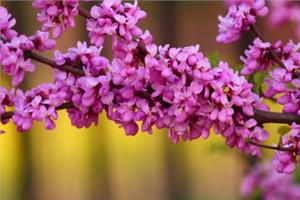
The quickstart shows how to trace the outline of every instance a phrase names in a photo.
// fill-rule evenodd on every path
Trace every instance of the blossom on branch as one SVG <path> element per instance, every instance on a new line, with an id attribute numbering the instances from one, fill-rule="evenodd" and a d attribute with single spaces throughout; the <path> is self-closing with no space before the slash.
<path id="1" fill-rule="evenodd" d="M 9 40 L 16 36 L 17 34 L 17 32 L 11 28 L 16 24 L 16 20 L 14 18 L 10 19 L 12 14 L 8 13 L 7 9 L 1 6 L 0 7 L 0 36 L 3 37 L 4 35 L 5 39 Z"/>
<path id="2" fill-rule="evenodd" d="M 109 0 L 104 0 L 100 6 L 92 6 L 90 13 L 92 18 L 87 20 L 87 28 L 89 35 L 92 44 L 99 47 L 103 44 L 105 36 L 110 35 L 117 35 L 121 37 L 127 41 L 132 41 L 134 36 L 140 36 L 143 32 L 137 25 L 138 22 L 146 17 L 146 13 L 137 6 L 137 1 L 133 4 L 127 3 L 121 4 L 121 0 L 117 0 L 113 1 Z"/>
<path id="3" fill-rule="evenodd" d="M 137 25 L 147 14 L 138 7 L 137 3 L 122 3 L 118 0 L 104 0 L 100 6 L 91 7 L 90 13 L 79 7 L 79 1 L 53 1 L 35 0 L 32 5 L 39 9 L 38 20 L 43 23 L 42 31 L 52 31 L 55 38 L 68 28 L 75 26 L 74 18 L 78 13 L 87 18 L 86 29 L 89 34 L 89 42 L 78 42 L 76 47 L 69 48 L 66 53 L 54 51 L 54 60 L 44 57 L 36 52 L 54 49 L 55 41 L 49 38 L 49 32 L 38 31 L 32 36 L 21 35 L 11 30 L 14 23 L 6 9 L 0 9 L 0 23 L 5 27 L 1 29 L 0 52 L 0 60 L 2 71 L 13 78 L 13 87 L 18 86 L 22 81 L 26 72 L 34 71 L 35 67 L 30 60 L 36 60 L 55 69 L 52 83 L 43 83 L 28 91 L 0 88 L 0 111 L 1 123 L 7 123 L 9 118 L 16 124 L 18 132 L 30 130 L 34 121 L 43 121 L 47 129 L 55 128 L 54 120 L 58 118 L 58 109 L 67 109 L 72 125 L 81 128 L 98 124 L 100 114 L 105 111 L 108 118 L 124 128 L 126 135 L 134 136 L 140 130 L 151 134 L 154 127 L 168 129 L 168 134 L 173 143 L 200 138 L 209 138 L 212 128 L 216 134 L 225 138 L 226 144 L 230 147 L 255 156 L 261 156 L 261 146 L 277 150 L 273 163 L 278 171 L 287 173 L 294 172 L 299 153 L 298 148 L 298 125 L 292 124 L 292 134 L 283 136 L 280 145 L 272 147 L 262 144 L 270 135 L 264 130 L 262 117 L 277 115 L 269 112 L 261 97 L 253 92 L 253 85 L 242 75 L 250 75 L 259 70 L 270 70 L 270 75 L 265 81 L 268 87 L 265 96 L 272 97 L 279 94 L 278 103 L 285 105 L 282 112 L 293 113 L 287 122 L 295 119 L 295 113 L 300 114 L 299 69 L 300 64 L 299 45 L 290 42 L 284 46 L 280 41 L 273 44 L 266 42 L 258 36 L 241 59 L 244 64 L 241 75 L 232 69 L 227 62 L 221 61 L 212 65 L 208 58 L 200 51 L 200 44 L 183 47 L 172 47 L 168 45 L 158 45 L 153 42 L 153 37 L 148 30 L 143 30 Z M 238 40 L 242 32 L 248 30 L 256 21 L 255 16 L 265 16 L 268 11 L 263 0 L 229 1 L 229 12 L 226 17 L 220 17 L 218 42 L 226 43 Z M 112 56 L 110 60 L 101 54 L 105 37 L 111 37 Z M 12 107 L 15 111 L 7 112 L 8 107 Z M 257 116 L 258 111 L 267 115 Z"/>
<path id="4" fill-rule="evenodd" d="M 32 6 L 40 11 L 37 15 L 37 20 L 42 23 L 42 29 L 43 31 L 47 31 L 52 30 L 52 34 L 54 38 L 58 38 L 68 27 L 75 27 L 75 21 L 74 16 L 78 15 L 78 11 L 79 1 L 77 0 L 58 0 L 60 1 L 54 0 L 34 0 L 32 4 Z"/>
<path id="5" fill-rule="evenodd" d="M 217 38 L 216 37 L 217 42 L 224 43 L 229 43 L 237 41 L 241 36 L 242 32 L 250 30 L 250 26 L 256 23 L 256 16 L 264 16 L 268 13 L 268 9 L 265 5 L 265 0 L 247 0 L 245 1 L 229 1 L 229 6 L 227 15 L 225 17 L 219 16 L 219 20 L 220 22 L 218 26 L 219 28 L 219 32 Z"/>

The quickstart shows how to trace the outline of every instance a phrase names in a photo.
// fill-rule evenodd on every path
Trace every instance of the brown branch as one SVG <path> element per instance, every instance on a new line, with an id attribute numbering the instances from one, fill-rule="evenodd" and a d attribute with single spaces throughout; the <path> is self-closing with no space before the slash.
<path id="1" fill-rule="evenodd" d="M 83 70 L 79 67 L 66 65 L 59 65 L 54 62 L 54 61 L 39 54 L 35 53 L 31 51 L 26 51 L 25 53 L 25 57 L 30 58 L 32 59 L 40 62 L 50 66 L 50 67 L 64 71 L 72 73 L 76 75 L 82 76 L 85 75 Z"/>
<path id="2" fill-rule="evenodd" d="M 89 12 L 90 11 L 88 11 L 81 7 L 78 8 L 79 14 L 80 15 L 88 19 L 91 19 L 92 17 Z"/>
<path id="3" fill-rule="evenodd" d="M 32 51 L 24 51 L 24 57 L 26 58 L 30 58 L 37 61 L 45 64 L 50 66 L 50 67 L 64 71 L 73 73 L 73 74 L 81 76 L 85 75 L 84 72 L 80 66 L 74 66 L 76 65 L 71 66 L 65 65 L 59 65 L 55 63 L 56 62 L 52 60 L 39 54 Z M 4 41 L 2 42 L 7 42 L 6 38 L 5 38 L 2 36 L 0 36 L 0 40 Z"/>
<path id="4" fill-rule="evenodd" d="M 277 146 L 271 146 L 263 144 L 252 142 L 254 141 L 248 141 L 248 143 L 253 145 L 256 146 L 263 148 L 274 150 L 283 151 L 295 152 L 297 150 L 294 148 L 288 148 Z"/>
<path id="5" fill-rule="evenodd" d="M 12 118 L 14 113 L 13 111 L 8 111 L 0 115 L 0 121 L 6 120 Z"/>
<path id="6" fill-rule="evenodd" d="M 300 116 L 299 116 L 296 114 L 285 113 L 273 112 L 259 110 L 255 110 L 255 113 L 254 118 L 259 124 L 270 123 L 276 123 L 291 124 L 294 122 L 300 124 Z"/>
<path id="7" fill-rule="evenodd" d="M 294 114 L 285 113 L 273 112 L 258 110 L 256 108 L 254 118 L 258 123 L 258 124 L 271 123 L 278 123 L 291 124 L 294 122 L 300 124 L 300 118 L 298 115 Z M 0 115 L 0 119 L 8 119 L 12 117 L 13 116 L 13 112 L 11 110 Z M 67 102 L 56 108 L 59 109 L 63 109 L 73 107 L 73 105 L 71 102 Z M 152 96 L 147 92 L 138 92 L 137 95 L 143 98 L 149 99 Z M 166 102 L 163 101 L 163 99 L 158 97 L 158 98 L 154 99 L 160 102 L 165 106 L 169 106 L 170 104 Z"/>

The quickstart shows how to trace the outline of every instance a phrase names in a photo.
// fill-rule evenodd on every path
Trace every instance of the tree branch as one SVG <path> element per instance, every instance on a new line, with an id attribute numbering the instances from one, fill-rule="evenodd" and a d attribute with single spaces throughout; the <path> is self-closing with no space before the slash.
<path id="1" fill-rule="evenodd" d="M 0 121 L 6 120 L 12 118 L 14 113 L 13 111 L 8 111 L 0 115 Z"/>
<path id="2" fill-rule="evenodd" d="M 78 8 L 79 15 L 80 15 L 88 19 L 91 19 L 92 17 L 89 12 L 90 11 L 88 11 L 81 7 Z"/>
<path id="3" fill-rule="evenodd" d="M 25 53 L 25 57 L 30 58 L 34 60 L 38 61 L 56 69 L 57 69 L 68 72 L 72 73 L 76 75 L 82 76 L 85 75 L 83 70 L 78 66 L 60 65 L 56 64 L 53 60 L 47 58 L 39 54 L 35 53 L 31 51 L 26 51 Z"/>
<path id="4" fill-rule="evenodd" d="M 257 122 L 261 124 L 268 123 L 278 123 L 291 124 L 294 122 L 300 124 L 300 116 L 299 116 L 296 114 L 284 113 L 274 112 L 264 111 L 256 109 L 255 112 L 254 118 Z"/>
<path id="5" fill-rule="evenodd" d="M 272 123 L 278 123 L 291 124 L 294 122 L 300 124 L 300 117 L 296 114 L 283 113 L 275 112 L 264 111 L 256 109 L 255 111 L 255 115 L 253 117 L 259 124 Z M 2 120 L 11 118 L 13 116 L 13 112 L 11 110 L 0 115 L 0 119 Z M 63 109 L 73 107 L 73 106 L 72 102 L 67 102 L 56 108 L 60 110 Z M 137 95 L 143 98 L 149 99 L 152 96 L 147 93 L 149 92 L 138 92 Z M 158 101 L 162 101 L 162 105 L 170 105 L 166 102 L 164 102 L 161 98 L 157 98 Z"/>
<path id="6" fill-rule="evenodd" d="M 257 143 L 252 141 L 248 141 L 248 143 L 253 145 L 256 146 L 263 148 L 274 150 L 283 151 L 295 152 L 297 150 L 294 148 L 288 148 L 277 146 L 271 146 L 263 144 Z"/>

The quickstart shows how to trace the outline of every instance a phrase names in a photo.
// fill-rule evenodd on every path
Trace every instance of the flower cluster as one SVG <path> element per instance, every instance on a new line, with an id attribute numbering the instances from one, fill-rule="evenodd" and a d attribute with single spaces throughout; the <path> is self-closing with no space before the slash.
<path id="1" fill-rule="evenodd" d="M 3 72 L 13 78 L 13 86 L 20 84 L 26 72 L 35 70 L 31 60 L 32 58 L 56 68 L 53 83 L 44 83 L 26 92 L 15 89 L 8 91 L 0 86 L 0 116 L 6 112 L 8 106 L 15 107 L 12 120 L 16 125 L 18 131 L 25 131 L 31 128 L 33 121 L 44 121 L 47 129 L 54 129 L 58 109 L 66 108 L 73 125 L 79 128 L 91 126 L 98 123 L 99 115 L 105 111 L 108 118 L 124 128 L 126 135 L 136 135 L 139 129 L 151 133 L 154 126 L 168 129 L 168 135 L 174 143 L 200 138 L 208 138 L 211 130 L 225 138 L 227 145 L 249 154 L 259 156 L 261 152 L 259 147 L 268 137 L 268 133 L 263 129 L 260 121 L 255 119 L 255 108 L 265 112 L 269 108 L 262 103 L 261 98 L 252 91 L 252 86 L 245 77 L 238 74 L 225 62 L 219 62 L 214 68 L 200 50 L 199 45 L 176 48 L 169 45 L 158 46 L 154 44 L 151 32 L 140 29 L 137 25 L 147 14 L 137 6 L 137 1 L 133 4 L 127 3 L 122 4 L 119 0 L 106 0 L 99 6 L 93 6 L 90 11 L 91 17 L 86 21 L 91 45 L 87 46 L 87 42 L 78 42 L 76 47 L 70 48 L 65 54 L 55 50 L 54 61 L 47 59 L 37 59 L 33 51 L 44 51 L 54 48 L 56 42 L 49 38 L 49 33 L 40 31 L 29 37 L 19 35 L 11 29 L 15 22 L 5 8 L 0 7 L 1 38 L 0 43 L 0 61 Z M 270 66 L 274 66 L 270 72 L 270 76 L 266 81 L 268 88 L 266 96 L 271 97 L 279 93 L 278 102 L 284 105 L 283 112 L 300 114 L 300 86 L 299 75 L 300 57 L 298 50 L 300 46 L 291 42 L 285 45 L 280 42 L 272 44 L 257 38 L 241 58 L 244 64 L 242 75 L 249 75 L 259 70 L 267 70 Z M 265 16 L 268 11 L 263 0 L 251 1 L 228 1 L 229 13 L 224 17 L 220 17 L 218 42 L 229 43 L 239 39 L 242 31 L 248 30 L 256 21 L 256 16 Z M 75 26 L 74 16 L 78 14 L 79 4 L 77 0 L 62 1 L 35 0 L 32 5 L 39 9 L 38 20 L 43 23 L 42 30 L 48 31 L 52 28 L 54 37 L 59 37 L 66 28 Z M 288 173 L 294 171 L 299 155 L 298 146 L 300 147 L 299 125 L 293 123 L 291 134 L 282 136 L 281 146 L 285 151 L 276 153 L 273 163 L 278 171 Z M 107 36 L 112 37 L 112 60 L 110 61 L 100 54 Z M 283 64 L 276 68 L 277 62 L 274 58 L 274 54 Z M 63 71 L 71 68 L 76 69 Z"/>
<path id="2" fill-rule="evenodd" d="M 11 39 L 11 41 L 7 41 L 4 43 L 0 41 L 0 62 L 4 73 L 12 77 L 12 83 L 14 87 L 20 84 L 24 78 L 26 72 L 30 72 L 34 71 L 35 67 L 30 58 L 26 54 L 26 52 L 30 52 L 34 49 L 41 51 L 49 50 L 55 47 L 55 41 L 48 38 L 48 32 L 42 32 L 38 31 L 35 35 L 28 37 L 24 35 L 16 36 Z"/>
<path id="3" fill-rule="evenodd" d="M 300 197 L 300 186 L 295 183 L 294 179 L 293 174 L 280 174 L 275 171 L 270 164 L 258 164 L 254 166 L 250 172 L 244 179 L 241 185 L 241 195 L 244 197 L 250 197 L 262 199 L 267 200 L 282 200 L 286 199 L 293 200 L 298 200 Z M 260 191 L 257 197 L 256 190 Z"/>
<path id="4" fill-rule="evenodd" d="M 277 41 L 274 45 L 267 42 L 262 42 L 258 37 L 254 41 L 253 45 L 250 45 L 248 51 L 247 49 L 245 53 L 245 57 L 240 57 L 244 64 L 243 68 L 241 73 L 245 75 L 249 75 L 254 73 L 259 70 L 269 70 L 273 65 L 273 67 L 269 72 L 269 77 L 265 77 L 265 82 L 268 87 L 265 93 L 265 97 L 273 97 L 279 93 L 279 97 L 277 100 L 278 103 L 283 105 L 283 111 L 287 113 L 298 113 L 300 116 L 300 95 L 299 91 L 300 85 L 299 77 L 300 63 L 300 55 L 299 51 L 300 47 L 300 43 L 295 44 L 291 41 L 284 45 L 283 45 L 281 41 Z M 281 63 L 279 65 L 277 61 L 274 61 L 274 54 Z"/>
<path id="5" fill-rule="evenodd" d="M 245 75 L 249 75 L 259 70 L 265 71 L 266 70 L 275 63 L 274 59 L 270 56 L 270 51 L 272 51 L 278 55 L 280 55 L 281 51 L 280 46 L 281 48 L 281 42 L 279 41 L 273 45 L 270 44 L 272 43 L 267 42 L 263 42 L 261 39 L 257 38 L 253 41 L 253 45 L 250 45 L 248 49 L 245 52 L 245 56 L 241 56 L 241 58 L 240 58 L 244 65 L 243 64 L 243 69 L 241 70 L 241 74 Z"/>
<path id="6" fill-rule="evenodd" d="M 236 147 L 243 151 L 257 155 L 261 154 L 259 149 L 254 146 L 247 143 L 247 139 L 258 142 L 267 140 L 268 134 L 259 127 L 254 119 L 251 119 L 254 113 L 254 106 L 266 110 L 267 108 L 261 104 L 258 96 L 251 92 L 251 86 L 244 77 L 239 76 L 225 63 L 221 62 L 218 67 L 213 69 L 208 61 L 199 50 L 199 46 L 193 46 L 182 48 L 172 48 L 165 46 L 147 45 L 144 57 L 144 67 L 136 68 L 140 65 L 135 56 L 142 54 L 134 52 L 135 46 L 131 48 L 119 45 L 118 50 L 123 49 L 123 52 L 129 51 L 130 53 L 116 54 L 121 56 L 113 61 L 111 70 L 113 83 L 118 86 L 120 94 L 115 94 L 116 103 L 109 106 L 108 117 L 125 127 L 126 132 L 132 134 L 137 132 L 137 126 L 134 121 L 143 121 L 142 130 L 151 132 L 151 126 L 155 124 L 159 128 L 167 127 L 169 131 L 169 135 L 174 142 L 178 142 L 181 137 L 184 140 L 191 140 L 201 137 L 208 138 L 210 128 L 215 127 L 217 133 L 221 133 L 226 139 L 228 144 L 232 147 Z M 141 95 L 142 91 L 148 93 L 148 98 L 145 100 L 145 95 Z M 242 112 L 235 112 L 238 110 Z"/>
<path id="7" fill-rule="evenodd" d="M 16 20 L 13 18 L 12 20 L 11 18 L 11 14 L 8 13 L 7 9 L 1 6 L 0 7 L 0 35 L 1 37 L 5 37 L 5 39 L 9 40 L 16 36 L 17 34 L 17 32 L 11 28 L 16 24 Z"/>
<path id="8" fill-rule="evenodd" d="M 296 35 L 299 40 L 300 36 L 300 18 L 299 11 L 300 13 L 300 8 L 299 4 L 295 1 L 275 0 L 271 1 L 270 2 L 271 5 L 270 10 L 270 16 L 269 20 L 271 25 L 275 27 L 279 27 L 284 24 L 288 22 L 294 22 L 296 26 Z"/>
<path id="9" fill-rule="evenodd" d="M 25 51 L 29 51 L 33 49 L 35 47 L 34 46 L 33 42 L 23 35 L 19 36 L 15 36 L 10 42 L 8 42 L 0 44 L 0 62 L 2 67 L 2 71 L 6 74 L 12 77 L 12 82 L 13 86 L 16 86 L 20 84 L 24 78 L 25 73 L 34 71 L 35 67 L 32 63 L 30 59 L 25 56 Z"/>
<path id="10" fill-rule="evenodd" d="M 103 44 L 105 35 L 117 35 L 128 41 L 132 41 L 134 36 L 139 36 L 143 33 L 141 29 L 136 25 L 139 21 L 146 17 L 146 13 L 140 9 L 137 5 L 137 0 L 134 4 L 126 3 L 121 5 L 121 0 L 109 1 L 111 0 L 104 0 L 100 6 L 93 6 L 90 12 L 92 19 L 87 19 L 87 28 L 92 45 L 93 44 L 99 47 Z"/>
<path id="11" fill-rule="evenodd" d="M 229 6 L 227 15 L 225 17 L 219 16 L 219 20 L 220 22 L 218 26 L 219 28 L 219 33 L 216 40 L 221 43 L 229 43 L 237 41 L 241 37 L 241 33 L 250 29 L 250 26 L 256 23 L 256 16 L 264 16 L 268 13 L 268 9 L 265 5 L 264 0 L 253 0 L 251 1 L 229 1 L 228 4 Z"/>
<path id="12" fill-rule="evenodd" d="M 87 26 L 91 41 L 96 46 L 89 46 L 85 43 L 78 43 L 76 48 L 70 48 L 65 54 L 55 51 L 55 64 L 60 65 L 68 65 L 83 71 L 83 75 L 56 70 L 53 84 L 43 84 L 27 92 L 17 91 L 14 105 L 15 109 L 13 120 L 19 131 L 25 131 L 32 127 L 32 120 L 45 121 L 47 130 L 55 127 L 53 120 L 57 118 L 56 108 L 65 102 L 72 102 L 72 107 L 67 108 L 72 124 L 78 128 L 91 126 L 93 123 L 97 124 L 100 113 L 105 110 L 109 119 L 113 120 L 124 128 L 127 135 L 134 135 L 139 131 L 138 122 L 142 122 L 141 130 L 151 133 L 153 125 L 159 128 L 168 128 L 170 137 L 176 144 L 180 138 L 184 140 L 192 140 L 200 137 L 207 138 L 211 128 L 215 128 L 215 132 L 223 136 L 230 147 L 234 147 L 253 155 L 260 155 L 260 149 L 247 141 L 262 142 L 268 138 L 267 132 L 262 129 L 253 118 L 254 108 L 267 109 L 258 96 L 251 91 L 252 85 L 248 83 L 246 79 L 232 70 L 227 63 L 221 61 L 216 68 L 212 68 L 210 62 L 199 50 L 199 45 L 180 48 L 173 48 L 168 45 L 158 46 L 153 43 L 153 38 L 149 31 L 144 32 L 136 25 L 146 14 L 136 4 L 122 4 L 118 1 L 104 1 L 100 7 L 94 6 L 91 10 L 92 19 L 88 19 Z M 20 50 L 19 57 L 25 59 L 25 51 L 36 49 L 40 51 L 52 48 L 55 42 L 48 39 L 48 33 L 38 32 L 36 35 L 28 38 L 24 36 L 16 37 L 3 45 L 3 49 L 8 49 L 6 54 L 1 53 L 4 65 L 8 56 L 13 56 L 15 51 Z M 59 17 L 66 2 L 34 1 L 33 5 L 42 9 L 41 19 L 47 19 L 44 25 Z M 108 35 L 112 35 L 112 44 L 113 56 L 112 63 L 100 55 L 104 38 Z M 18 69 L 22 67 L 8 63 L 8 71 L 14 77 L 22 77 L 12 73 L 12 69 Z M 77 7 L 73 4 L 64 9 L 66 13 Z M 21 63 L 17 58 L 16 64 Z M 14 49 L 9 47 L 14 44 Z M 27 65 L 24 69 L 28 69 Z"/>
<path id="13" fill-rule="evenodd" d="M 56 86 L 58 85 L 48 83 L 44 83 L 33 89 L 24 93 L 23 91 L 19 90 L 16 91 L 16 95 L 14 97 L 14 114 L 12 120 L 16 125 L 18 131 L 25 131 L 31 129 L 33 120 L 40 121 L 45 121 L 45 127 L 50 130 L 55 128 L 54 120 L 56 120 L 58 116 L 57 117 L 56 107 L 62 104 L 68 94 L 63 90 Z"/>
<path id="14" fill-rule="evenodd" d="M 53 30 L 53 37 L 55 38 L 59 37 L 62 33 L 62 32 L 66 31 L 67 27 L 75 27 L 75 23 L 74 16 L 78 15 L 78 11 L 79 1 L 77 0 L 62 0 L 58 1 L 54 0 L 34 0 L 32 4 L 33 7 L 38 9 L 40 11 L 37 16 L 37 20 L 42 23 L 42 30 L 45 31 Z"/>
<path id="15" fill-rule="evenodd" d="M 72 101 L 74 107 L 67 110 L 73 125 L 79 128 L 88 127 L 93 123 L 97 124 L 99 115 L 104 107 L 103 103 L 109 103 L 113 97 L 113 93 L 109 91 L 110 89 L 109 81 L 110 81 L 109 77 L 105 75 L 105 69 L 106 71 L 109 64 L 107 59 L 99 55 L 102 50 L 94 46 L 88 47 L 86 43 L 78 42 L 77 47 L 75 48 L 70 48 L 67 53 L 63 54 L 58 51 L 55 52 L 55 60 L 58 65 L 67 64 L 75 67 L 82 68 L 85 73 L 85 76 L 79 77 L 73 74 L 60 71 L 56 71 L 55 76 L 55 83 L 66 89 L 68 92 L 69 99 L 65 99 Z"/>
<path id="16" fill-rule="evenodd" d="M 300 110 L 299 112 L 300 106 L 299 104 L 300 100 L 300 95 L 299 91 L 300 85 L 299 75 L 300 65 L 300 53 L 298 52 L 300 48 L 300 44 L 295 44 L 290 41 L 284 48 L 284 53 L 286 54 L 282 60 L 283 64 L 284 64 L 284 68 L 277 68 L 270 72 L 271 78 L 266 80 L 269 87 L 266 93 L 267 96 L 273 96 L 276 94 L 282 94 L 278 99 L 278 103 L 284 105 L 283 111 L 289 113 L 296 113 L 300 116 Z"/>
<path id="17" fill-rule="evenodd" d="M 291 131 L 290 135 L 284 134 L 286 135 L 282 136 L 281 145 L 283 148 L 292 149 L 289 151 L 277 151 L 273 160 L 273 164 L 278 172 L 291 173 L 296 170 L 296 165 L 298 161 L 298 159 L 297 159 L 300 154 L 300 125 L 293 123 L 291 126 Z"/>

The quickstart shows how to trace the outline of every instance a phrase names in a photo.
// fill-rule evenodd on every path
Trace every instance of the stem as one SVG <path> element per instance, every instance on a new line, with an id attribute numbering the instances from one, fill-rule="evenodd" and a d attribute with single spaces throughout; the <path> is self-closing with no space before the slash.
<path id="1" fill-rule="evenodd" d="M 300 116 L 299 116 L 296 114 L 284 113 L 274 112 L 264 111 L 256 109 L 255 112 L 254 117 L 253 117 L 259 124 L 270 123 L 276 123 L 291 124 L 294 122 L 300 124 Z"/>
<path id="2" fill-rule="evenodd" d="M 85 75 L 83 70 L 81 68 L 73 66 L 63 65 L 58 65 L 52 60 L 45 57 L 41 55 L 30 51 L 26 51 L 25 53 L 25 57 L 30 58 L 32 59 L 40 62 L 50 66 L 51 67 L 64 71 L 73 73 L 73 74 L 81 76 Z"/>
<path id="3" fill-rule="evenodd" d="M 92 17 L 89 12 L 90 11 L 88 11 L 81 7 L 78 7 L 79 15 L 80 15 L 88 19 L 91 19 Z"/>
<path id="4" fill-rule="evenodd" d="M 13 111 L 10 111 L 6 112 L 1 115 L 0 116 L 0 121 L 5 120 L 12 118 L 12 117 L 14 113 Z"/>
<path id="5" fill-rule="evenodd" d="M 279 59 L 275 52 L 273 52 L 271 48 L 267 48 L 267 50 L 272 58 L 273 58 L 276 63 L 282 67 L 285 68 L 285 66 L 283 62 Z M 261 34 L 258 30 L 254 25 L 250 25 L 250 27 L 255 36 L 256 36 L 261 39 L 264 43 L 265 41 Z"/>
<path id="6" fill-rule="evenodd" d="M 282 151 L 286 151 L 293 152 L 297 150 L 294 148 L 288 148 L 276 146 L 271 146 L 258 143 L 256 143 L 252 141 L 248 141 L 248 143 L 249 143 L 256 146 L 263 148 L 274 150 Z"/>
<path id="7" fill-rule="evenodd" d="M 283 113 L 275 112 L 271 112 L 259 110 L 255 109 L 255 114 L 253 118 L 259 123 L 257 124 L 274 123 L 280 123 L 291 124 L 294 122 L 300 124 L 300 118 L 299 116 L 295 114 Z M 13 116 L 13 112 L 11 110 L 0 115 L 0 119 L 8 119 L 12 117 Z M 73 107 L 73 105 L 71 102 L 67 102 L 57 107 L 57 109 L 61 109 Z M 150 96 L 148 92 L 138 92 L 137 95 L 143 98 L 147 99 L 151 98 L 151 94 Z M 155 99 L 159 101 L 165 106 L 169 106 L 170 105 L 166 102 L 165 102 L 160 98 Z"/>

